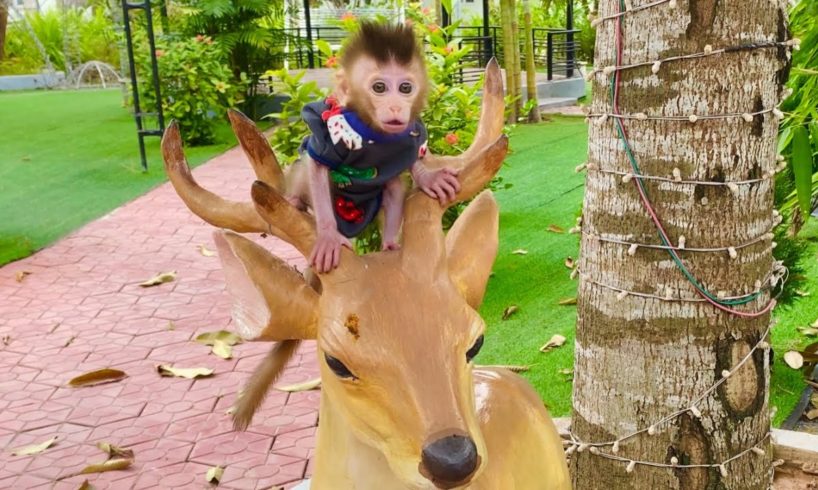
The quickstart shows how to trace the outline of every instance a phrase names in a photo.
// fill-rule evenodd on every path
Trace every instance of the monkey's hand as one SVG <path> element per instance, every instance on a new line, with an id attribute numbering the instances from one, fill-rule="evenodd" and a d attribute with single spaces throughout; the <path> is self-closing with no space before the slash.
<path id="1" fill-rule="evenodd" d="M 460 184 L 458 178 L 458 171 L 450 168 L 443 168 L 436 170 L 428 170 L 424 168 L 415 173 L 414 177 L 417 185 L 422 191 L 431 197 L 439 200 L 442 205 L 446 205 L 450 202 L 454 201 L 456 195 L 460 190 Z"/>
<path id="2" fill-rule="evenodd" d="M 329 226 L 319 226 L 318 229 L 317 239 L 309 261 L 316 271 L 320 273 L 326 273 L 336 268 L 340 262 L 341 247 L 353 248 L 350 240 L 339 232 L 334 224 Z"/>

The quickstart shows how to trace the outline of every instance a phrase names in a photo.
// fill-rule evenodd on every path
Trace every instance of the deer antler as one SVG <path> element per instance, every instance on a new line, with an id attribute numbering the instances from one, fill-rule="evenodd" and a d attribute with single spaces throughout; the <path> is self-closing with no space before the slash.
<path id="1" fill-rule="evenodd" d="M 475 138 L 470 147 L 459 156 L 443 157 L 432 157 L 431 162 L 423 161 L 433 167 L 447 166 L 459 169 L 461 189 L 449 206 L 469 199 L 481 191 L 499 169 L 508 150 L 508 138 L 502 134 L 504 113 L 503 90 L 499 67 L 493 58 L 486 67 L 481 113 Z M 440 224 L 445 207 L 416 188 L 407 199 L 404 223 L 404 260 L 412 261 L 421 256 L 427 264 L 431 256 L 434 260 L 432 270 L 443 265 L 445 259 L 443 235 Z"/>

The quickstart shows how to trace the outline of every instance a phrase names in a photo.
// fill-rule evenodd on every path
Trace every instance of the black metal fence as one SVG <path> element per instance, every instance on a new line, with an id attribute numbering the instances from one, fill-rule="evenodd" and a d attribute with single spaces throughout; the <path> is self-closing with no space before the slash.
<path id="1" fill-rule="evenodd" d="M 576 34 L 580 31 L 575 29 L 555 29 L 535 28 L 533 32 L 535 66 L 539 70 L 547 72 L 549 81 L 558 75 L 568 78 L 578 75 L 577 55 L 580 47 Z M 309 32 L 304 28 L 286 29 L 279 31 L 280 51 L 279 59 L 282 65 L 286 59 L 290 68 L 300 69 L 324 67 L 327 59 L 317 48 L 315 42 L 319 40 L 326 41 L 336 51 L 348 33 L 338 27 L 312 27 Z M 459 26 L 455 32 L 455 38 L 459 40 L 460 48 L 469 47 L 471 52 L 462 59 L 459 74 L 460 81 L 474 81 L 479 77 L 486 63 L 494 56 L 504 67 L 503 44 L 501 28 L 497 26 L 491 26 L 486 29 L 481 26 Z M 518 48 L 523 55 L 521 61 L 525 67 L 525 50 L 522 41 Z"/>

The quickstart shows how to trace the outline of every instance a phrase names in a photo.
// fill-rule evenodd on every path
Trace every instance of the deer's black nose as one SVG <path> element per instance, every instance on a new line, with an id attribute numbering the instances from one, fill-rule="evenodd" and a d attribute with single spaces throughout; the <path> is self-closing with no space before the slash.
<path id="1" fill-rule="evenodd" d="M 442 484 L 442 488 L 446 488 L 446 483 L 458 483 L 464 481 L 474 473 L 478 465 L 478 457 L 476 445 L 471 438 L 457 435 L 453 435 L 441 438 L 425 446 L 422 451 L 422 463 L 434 482 Z"/>

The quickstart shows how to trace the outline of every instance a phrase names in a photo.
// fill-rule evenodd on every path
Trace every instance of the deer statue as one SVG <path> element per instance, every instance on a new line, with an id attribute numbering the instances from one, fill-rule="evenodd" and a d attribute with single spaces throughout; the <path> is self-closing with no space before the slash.
<path id="1" fill-rule="evenodd" d="M 230 113 L 233 128 L 259 179 L 251 187 L 252 203 L 227 201 L 197 185 L 184 158 L 178 127 L 172 124 L 161 141 L 167 172 L 174 187 L 191 211 L 212 225 L 233 231 L 217 231 L 214 235 L 234 303 L 233 316 L 237 330 L 245 339 L 278 342 L 251 385 L 270 384 L 300 340 L 316 340 L 322 385 L 312 489 L 346 490 L 443 489 L 461 488 L 493 490 L 570 489 L 570 481 L 560 438 L 540 398 L 522 377 L 503 369 L 475 368 L 472 361 L 482 345 L 485 323 L 476 311 L 482 301 L 498 245 L 498 207 L 490 191 L 483 189 L 502 164 L 509 143 L 502 133 L 504 104 L 500 69 L 493 59 L 486 69 L 479 128 L 470 149 L 456 157 L 427 156 L 426 164 L 438 168 L 443 164 L 460 170 L 461 189 L 456 201 L 474 198 L 445 237 L 440 223 L 444 209 L 439 202 L 414 189 L 407 197 L 401 250 L 358 255 L 344 248 L 338 270 L 306 278 L 240 233 L 273 233 L 308 257 L 317 235 L 312 216 L 295 208 L 282 195 L 284 176 L 266 139 L 252 122 L 237 112 Z M 262 395 L 251 403 L 255 410 L 267 386 L 260 386 Z M 240 426 L 248 424 L 251 413 L 242 415 Z"/>

